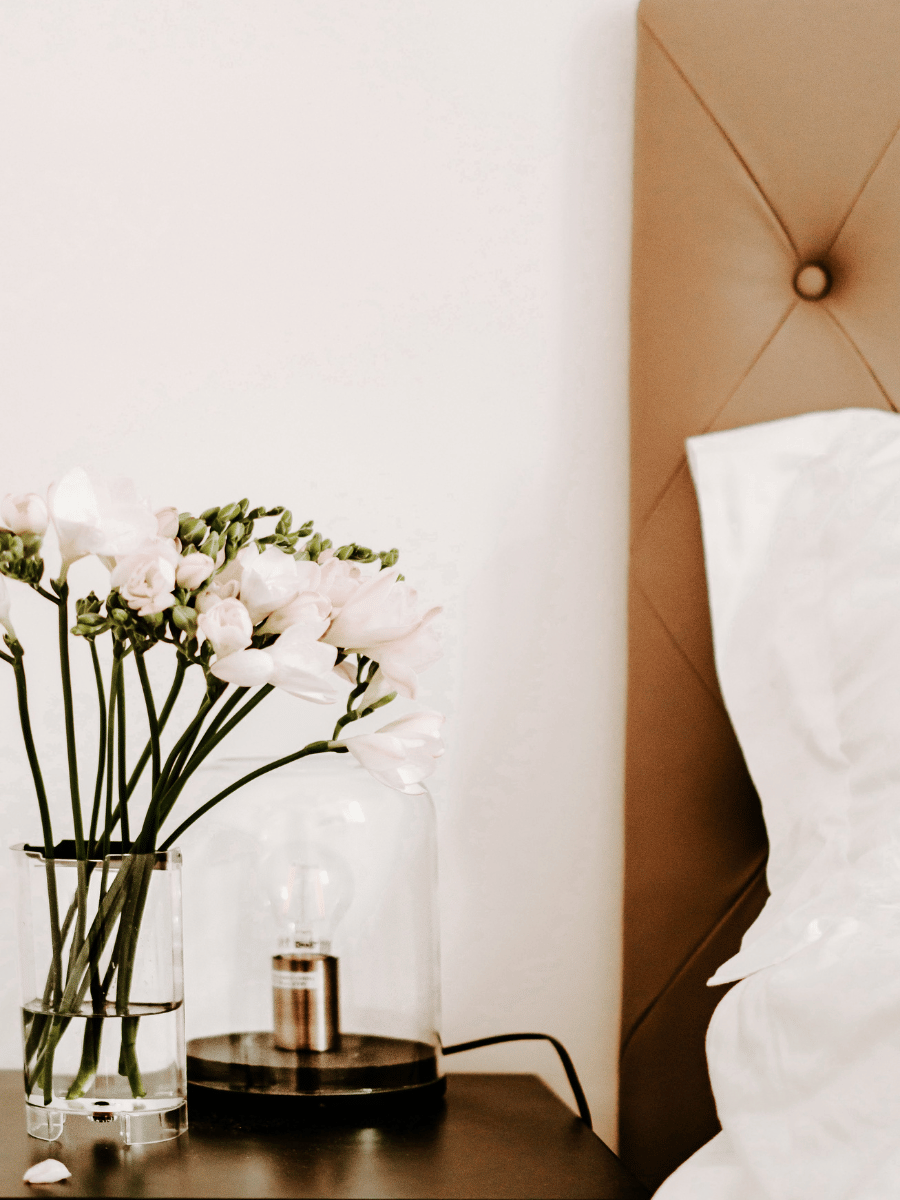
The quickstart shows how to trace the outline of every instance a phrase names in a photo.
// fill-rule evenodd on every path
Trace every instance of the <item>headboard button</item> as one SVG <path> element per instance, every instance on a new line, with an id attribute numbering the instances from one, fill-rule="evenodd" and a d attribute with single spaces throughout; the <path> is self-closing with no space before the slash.
<path id="1" fill-rule="evenodd" d="M 832 281 L 828 271 L 819 263 L 808 263 L 801 266 L 794 277 L 794 287 L 796 292 L 806 300 L 817 300 L 823 298 L 830 289 Z"/>

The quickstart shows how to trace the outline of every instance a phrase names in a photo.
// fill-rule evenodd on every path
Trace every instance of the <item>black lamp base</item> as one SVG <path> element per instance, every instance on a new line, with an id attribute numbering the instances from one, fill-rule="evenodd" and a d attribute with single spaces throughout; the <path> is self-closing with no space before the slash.
<path id="1" fill-rule="evenodd" d="M 188 1094 L 192 1116 L 230 1119 L 244 1124 L 291 1125 L 315 1120 L 330 1120 L 367 1126 L 409 1112 L 439 1105 L 445 1089 L 445 1079 L 439 1075 L 437 1048 L 419 1041 L 343 1033 L 336 1048 L 329 1051 L 287 1051 L 276 1048 L 272 1032 L 251 1032 L 193 1039 L 187 1045 Z"/>

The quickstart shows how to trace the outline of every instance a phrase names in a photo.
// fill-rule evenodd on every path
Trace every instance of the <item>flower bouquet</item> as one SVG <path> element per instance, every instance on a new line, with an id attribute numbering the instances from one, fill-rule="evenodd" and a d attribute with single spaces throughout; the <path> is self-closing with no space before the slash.
<path id="1" fill-rule="evenodd" d="M 259 776 L 310 755 L 350 753 L 381 782 L 415 795 L 442 751 L 439 714 L 427 711 L 407 715 L 373 732 L 346 738 L 346 727 L 401 697 L 415 698 L 418 672 L 440 657 L 434 622 L 440 608 L 423 609 L 397 569 L 397 549 L 377 553 L 354 543 L 335 548 L 307 522 L 295 528 L 290 510 L 250 506 L 247 499 L 194 514 L 167 508 L 154 512 L 127 482 L 102 486 L 75 468 L 51 488 L 46 502 L 37 494 L 7 495 L 0 509 L 0 623 L 6 629 L 1 657 L 14 676 L 23 738 L 40 813 L 42 844 L 29 851 L 32 883 L 38 867 L 45 882 L 47 964 L 36 996 L 24 1006 L 26 1103 L 75 1111 L 86 1096 L 103 1106 L 118 1102 L 95 1097 L 102 1045 L 116 1030 L 118 1093 L 121 1103 L 141 1107 L 149 1091 L 142 1071 L 139 1030 L 150 1008 L 132 998 L 159 888 L 154 881 L 179 835 L 219 802 Z M 56 844 L 29 711 L 25 648 L 15 632 L 6 578 L 28 587 L 55 607 L 73 838 Z M 315 704 L 343 704 L 330 737 L 295 749 L 237 779 L 176 822 L 175 810 L 188 780 L 238 725 L 277 688 Z M 76 746 L 76 715 L 70 669 L 71 636 L 82 640 L 91 658 L 97 693 L 98 746 L 92 793 L 86 801 Z M 94 554 L 110 572 L 110 589 L 104 598 L 92 592 L 70 604 L 69 572 L 73 562 Z M 127 761 L 125 677 L 134 670 L 143 700 L 146 743 L 134 762 Z M 167 727 L 187 673 L 196 670 L 204 684 L 199 707 L 184 729 L 171 733 Z M 162 646 L 173 659 L 171 684 L 161 706 L 153 693 L 145 657 Z M 46 578 L 43 539 L 51 524 L 59 541 L 60 569 L 54 578 Z M 54 1066 L 66 1034 L 80 1037 L 76 1066 L 61 1072 Z M 57 859 L 73 865 L 71 889 L 61 890 Z"/>

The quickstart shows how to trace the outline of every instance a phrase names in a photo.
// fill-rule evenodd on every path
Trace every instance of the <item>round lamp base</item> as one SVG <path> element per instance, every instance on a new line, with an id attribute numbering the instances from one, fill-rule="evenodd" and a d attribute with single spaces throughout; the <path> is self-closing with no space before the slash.
<path id="1" fill-rule="evenodd" d="M 331 1119 L 366 1125 L 408 1111 L 438 1104 L 445 1090 L 445 1081 L 439 1074 L 437 1048 L 419 1041 L 355 1034 L 341 1034 L 337 1047 L 329 1051 L 289 1051 L 276 1048 L 272 1032 L 251 1032 L 193 1039 L 187 1045 L 188 1093 L 192 1116 L 219 1116 L 242 1122 L 295 1123 L 312 1120 Z"/>

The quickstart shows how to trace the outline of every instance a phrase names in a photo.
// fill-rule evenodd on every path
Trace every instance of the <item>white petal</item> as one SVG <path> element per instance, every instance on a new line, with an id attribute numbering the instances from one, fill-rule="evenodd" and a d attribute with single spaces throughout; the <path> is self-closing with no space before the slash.
<path id="1" fill-rule="evenodd" d="M 24 1173 L 23 1180 L 29 1184 L 38 1183 L 55 1183 L 71 1177 L 71 1173 L 60 1161 L 53 1159 L 46 1159 L 31 1167 Z"/>
<path id="2" fill-rule="evenodd" d="M 379 729 L 378 733 L 388 733 L 401 737 L 408 737 L 422 734 L 436 737 L 445 720 L 443 714 L 433 710 L 422 710 L 418 712 L 408 714 L 389 723 Z"/>
<path id="3" fill-rule="evenodd" d="M 210 669 L 211 673 L 221 680 L 243 687 L 255 687 L 269 682 L 274 672 L 275 667 L 271 657 L 266 651 L 255 649 L 246 649 L 229 654 L 213 663 Z"/>

